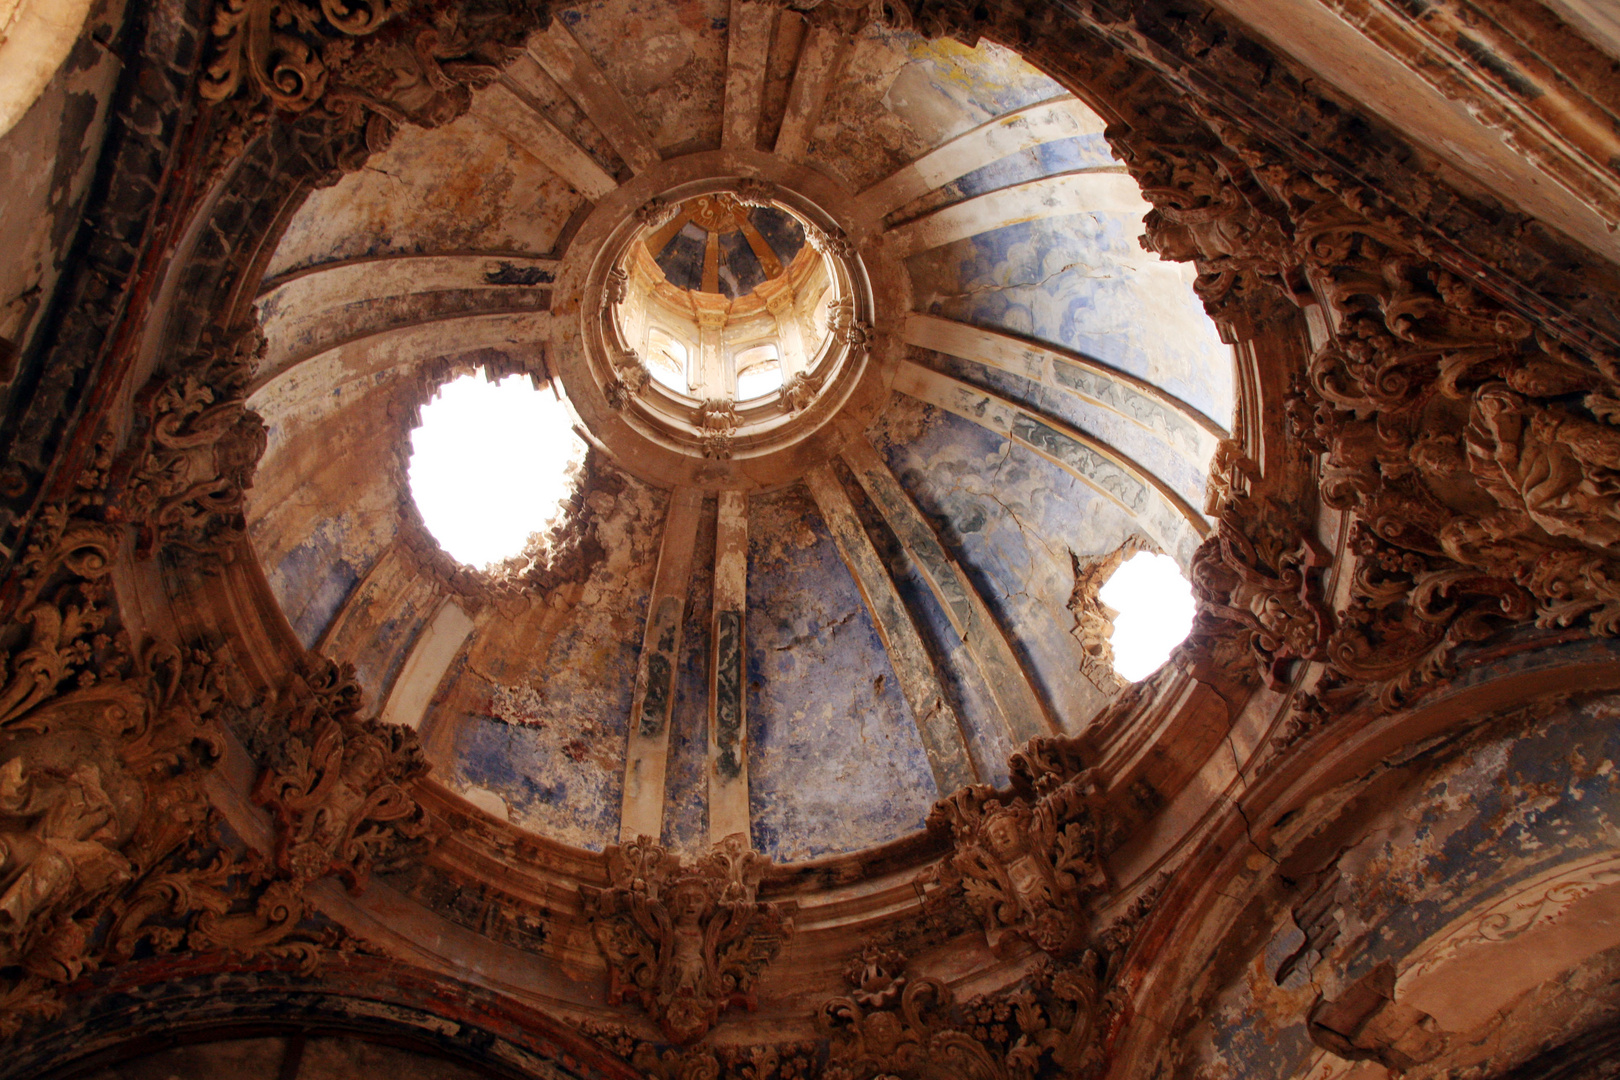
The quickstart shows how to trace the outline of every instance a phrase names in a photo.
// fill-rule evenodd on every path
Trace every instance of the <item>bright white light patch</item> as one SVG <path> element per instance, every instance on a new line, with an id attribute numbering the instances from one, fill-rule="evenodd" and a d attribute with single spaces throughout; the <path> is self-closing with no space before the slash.
<path id="1" fill-rule="evenodd" d="M 1175 561 L 1168 556 L 1139 552 L 1121 565 L 1101 588 L 1098 595 L 1103 603 L 1118 611 L 1111 640 L 1116 673 L 1133 683 L 1152 673 L 1166 661 L 1172 649 L 1185 639 L 1191 628 L 1195 607 L 1189 583 L 1182 575 Z"/>
<path id="2" fill-rule="evenodd" d="M 520 553 L 532 534 L 543 529 L 556 515 L 573 488 L 573 475 L 585 456 L 585 444 L 574 431 L 568 409 L 549 389 L 535 390 L 527 376 L 512 376 L 495 383 L 486 381 L 481 368 L 473 375 L 458 378 L 442 386 L 437 397 L 422 408 L 422 425 L 413 432 L 409 478 L 412 494 L 428 529 L 446 552 L 464 564 L 482 567 Z"/>

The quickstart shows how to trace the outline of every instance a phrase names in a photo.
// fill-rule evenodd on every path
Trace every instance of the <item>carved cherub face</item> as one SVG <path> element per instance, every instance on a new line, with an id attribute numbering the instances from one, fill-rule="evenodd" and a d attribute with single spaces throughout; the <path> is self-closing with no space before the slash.
<path id="1" fill-rule="evenodd" d="M 678 925 L 691 926 L 698 922 L 709 906 L 707 893 L 700 885 L 678 886 L 669 893 L 668 906 L 671 917 Z"/>
<path id="2" fill-rule="evenodd" d="M 983 835 L 991 851 L 997 858 L 1008 861 L 1018 857 L 1028 851 L 1028 839 L 1026 829 L 1026 816 L 1009 809 L 997 812 L 986 821 Z"/>

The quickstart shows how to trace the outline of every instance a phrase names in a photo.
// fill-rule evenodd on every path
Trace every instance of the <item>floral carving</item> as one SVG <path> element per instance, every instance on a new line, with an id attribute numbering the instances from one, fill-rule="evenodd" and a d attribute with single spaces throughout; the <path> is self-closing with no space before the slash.
<path id="1" fill-rule="evenodd" d="M 782 402 L 794 413 L 802 412 L 812 403 L 819 389 L 819 380 L 805 372 L 801 371 L 796 373 L 781 387 L 780 394 Z"/>
<path id="2" fill-rule="evenodd" d="M 277 822 L 275 867 L 300 886 L 333 873 L 358 893 L 373 871 L 397 869 L 427 848 L 427 815 L 406 789 L 409 781 L 429 768 L 412 730 L 360 717 L 360 693 L 349 672 L 319 657 L 310 659 L 305 672 L 291 681 L 275 708 L 284 736 L 268 743 L 267 761 L 252 794 L 255 801 L 270 808 Z"/>
<path id="3" fill-rule="evenodd" d="M 769 861 L 749 848 L 742 834 L 736 834 L 715 845 L 709 854 L 690 863 L 645 838 L 605 851 L 611 884 L 607 889 L 582 888 L 582 901 L 610 973 L 609 1000 L 637 1000 L 673 1042 L 686 1044 L 704 1035 L 727 1009 L 737 1004 L 752 1009 L 757 979 L 791 934 L 795 904 L 759 902 L 756 888 Z"/>
<path id="4" fill-rule="evenodd" d="M 832 337 L 849 348 L 852 354 L 860 352 L 869 346 L 872 339 L 872 326 L 855 318 L 853 301 L 848 298 L 829 304 L 828 309 L 828 329 Z"/>
<path id="5" fill-rule="evenodd" d="M 636 209 L 635 218 L 647 230 L 655 230 L 672 221 L 681 211 L 680 204 L 671 204 L 655 197 Z"/>
<path id="6" fill-rule="evenodd" d="M 988 1080 L 1030 1080 L 1045 1075 L 1093 1076 L 1103 1064 L 1097 1043 L 1105 1008 L 1101 989 L 1104 966 L 1097 953 L 1088 950 L 1072 964 L 1041 966 L 1024 985 L 1007 994 L 976 998 L 959 1005 L 945 983 L 932 977 L 900 978 L 903 988 L 895 1000 L 879 1004 L 854 996 L 829 1000 L 818 1010 L 818 1025 L 829 1040 L 829 1058 L 822 1076 L 828 1080 L 873 1080 L 887 1076 L 916 1080 L 962 1076 Z"/>
<path id="7" fill-rule="evenodd" d="M 1201 605 L 1200 620 L 1223 620 L 1240 626 L 1261 676 L 1273 687 L 1285 684 L 1288 667 L 1294 660 L 1323 660 L 1331 627 L 1331 616 L 1320 597 L 1320 571 L 1330 560 L 1319 544 L 1275 502 L 1230 499 L 1221 512 L 1218 531 L 1194 555 L 1192 581 Z"/>
<path id="8" fill-rule="evenodd" d="M 970 785 L 937 802 L 929 817 L 929 828 L 949 831 L 953 850 L 933 873 L 932 888 L 960 891 L 983 925 L 988 943 L 999 952 L 1008 938 L 1022 938 L 1054 956 L 1070 955 L 1083 945 L 1090 929 L 1084 903 L 1110 888 L 1100 851 L 1104 811 L 1101 794 L 1091 773 L 1081 768 L 1074 746 L 1067 740 L 1040 737 L 1013 758 L 1014 791 L 999 791 L 986 785 Z"/>
<path id="9" fill-rule="evenodd" d="M 368 154 L 385 148 L 400 125 L 408 122 L 434 128 L 466 112 L 474 89 L 492 81 L 526 34 L 546 21 L 542 10 L 519 0 L 493 4 L 473 17 L 450 7 L 420 6 L 404 0 L 223 0 L 216 10 L 209 35 L 200 92 L 206 101 L 231 107 L 248 123 L 231 126 L 226 140 L 243 140 L 252 126 L 275 114 L 316 118 L 339 139 L 337 162 L 344 171 L 358 168 Z"/>
<path id="10" fill-rule="evenodd" d="M 246 393 L 267 344 L 257 325 L 204 351 L 173 377 L 152 381 L 140 396 L 136 407 L 144 422 L 144 431 L 131 448 L 135 458 L 119 505 L 122 515 L 137 526 L 137 556 L 150 558 L 160 546 L 230 560 L 245 532 L 243 500 L 268 439 L 262 419 L 246 406 Z"/>
<path id="11" fill-rule="evenodd" d="M 747 177 L 739 180 L 735 188 L 735 195 L 739 204 L 746 208 L 765 207 L 770 206 L 777 195 L 778 189 L 772 182 L 756 178 Z"/>
<path id="12" fill-rule="evenodd" d="M 823 254 L 846 262 L 851 260 L 857 255 L 857 249 L 847 235 L 837 228 L 823 229 L 813 226 L 807 227 L 807 241 L 813 249 Z"/>
<path id="13" fill-rule="evenodd" d="M 606 308 L 624 302 L 628 295 L 629 273 L 624 268 L 615 266 L 609 270 L 604 286 L 603 303 Z"/>
<path id="14" fill-rule="evenodd" d="M 615 374 L 606 385 L 604 391 L 610 406 L 616 410 L 621 410 L 646 388 L 651 379 L 651 373 L 636 351 L 627 349 L 621 351 L 615 358 Z"/>

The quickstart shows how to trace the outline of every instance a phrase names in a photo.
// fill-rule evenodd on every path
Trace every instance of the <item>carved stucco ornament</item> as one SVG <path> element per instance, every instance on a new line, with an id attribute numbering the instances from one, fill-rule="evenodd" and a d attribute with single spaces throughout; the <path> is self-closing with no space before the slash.
<path id="1" fill-rule="evenodd" d="M 819 377 L 803 371 L 798 371 L 779 390 L 781 401 L 795 414 L 803 411 L 813 402 L 820 391 L 822 381 Z"/>
<path id="2" fill-rule="evenodd" d="M 581 887 L 582 903 L 610 972 L 609 1000 L 638 1002 L 657 1022 L 670 1040 L 684 1045 L 702 1037 L 731 1006 L 753 1007 L 757 980 L 791 934 L 796 903 L 758 901 L 757 889 L 768 860 L 749 848 L 742 834 L 735 834 L 716 844 L 708 854 L 690 862 L 645 838 L 605 849 L 610 888 Z"/>
<path id="3" fill-rule="evenodd" d="M 615 357 L 613 378 L 609 380 L 604 389 L 610 407 L 617 411 L 625 408 L 631 400 L 645 390 L 651 379 L 651 373 L 635 350 L 625 349 Z"/>
<path id="4" fill-rule="evenodd" d="M 254 743 L 264 756 L 264 766 L 253 791 L 253 800 L 271 809 L 276 821 L 275 861 L 278 869 L 300 885 L 334 874 L 359 893 L 374 870 L 393 870 L 420 855 L 430 843 L 426 813 L 408 792 L 408 781 L 427 772 L 427 763 L 413 730 L 362 716 L 360 692 L 349 670 L 312 656 L 304 671 L 290 681 L 273 710 L 274 722 Z"/>
<path id="5" fill-rule="evenodd" d="M 960 893 L 981 922 L 990 947 L 1001 952 L 1011 937 L 1025 940 L 1055 957 L 1069 956 L 1084 945 L 1090 930 L 1086 902 L 1111 889 L 1101 854 L 1104 812 L 1102 796 L 1094 776 L 1081 767 L 1076 744 L 1065 738 L 1038 738 L 1013 758 L 1014 787 L 1011 792 L 984 785 L 970 785 L 937 802 L 928 818 L 929 828 L 949 831 L 953 851 L 923 879 L 925 889 Z"/>
<path id="6" fill-rule="evenodd" d="M 1437 256 L 1422 223 L 1337 173 L 1302 170 L 1289 156 L 1192 99 L 1181 117 L 1105 133 L 1155 209 L 1147 216 L 1143 247 L 1198 268 L 1196 290 L 1229 341 L 1252 336 L 1264 327 L 1299 321 L 1288 309 L 1306 306 L 1322 316 L 1326 329 L 1287 403 L 1290 449 L 1315 456 L 1322 504 L 1351 515 L 1349 585 L 1335 606 L 1315 593 L 1319 559 L 1310 549 L 1316 511 L 1304 497 L 1309 476 L 1268 475 L 1246 463 L 1224 496 L 1219 534 L 1194 567 L 1207 604 L 1195 636 L 1206 645 L 1223 634 L 1244 638 L 1261 673 L 1275 686 L 1296 673 L 1291 661 L 1308 660 L 1316 676 L 1294 733 L 1318 727 L 1363 699 L 1396 709 L 1450 677 L 1459 649 L 1520 626 L 1581 627 L 1598 635 L 1620 634 L 1620 563 L 1614 553 L 1619 432 L 1620 356 L 1537 309 L 1491 295 Z"/>
<path id="7" fill-rule="evenodd" d="M 205 101 L 230 108 L 237 116 L 220 128 L 225 151 L 231 155 L 271 116 L 309 118 L 325 126 L 339 170 L 356 170 L 369 154 L 385 149 L 400 126 L 411 123 L 434 128 L 460 116 L 470 105 L 472 91 L 494 80 L 528 33 L 550 21 L 545 5 L 527 0 L 498 0 L 471 14 L 455 5 L 424 5 L 405 0 L 221 0 L 210 26 L 200 90 Z"/>
<path id="8" fill-rule="evenodd" d="M 672 221 L 681 211 L 680 203 L 671 204 L 661 199 L 653 198 L 635 210 L 635 218 L 642 227 L 650 231 L 658 229 Z"/>
<path id="9" fill-rule="evenodd" d="M 878 998 L 857 988 L 850 996 L 826 1001 L 817 1013 L 818 1026 L 829 1042 L 828 1060 L 821 1080 L 874 1080 L 890 1076 L 906 1080 L 1032 1080 L 1041 1075 L 1092 1076 L 1103 1064 L 1097 1043 L 1106 1011 L 1103 989 L 1105 966 L 1098 953 L 1088 950 L 1071 963 L 1039 965 L 1029 980 L 1010 992 L 959 1002 L 944 981 L 930 977 L 905 977 L 891 956 L 877 960 L 875 971 L 862 970 L 863 979 L 887 978 L 896 993 Z"/>
<path id="10" fill-rule="evenodd" d="M 246 395 L 267 343 L 256 323 L 235 334 L 214 336 L 172 376 L 153 379 L 137 397 L 136 410 L 142 429 L 128 451 L 127 477 L 117 502 L 118 516 L 137 526 L 136 556 L 150 559 L 160 547 L 230 561 L 246 533 L 244 499 L 268 440 L 263 420 L 246 405 Z"/>
<path id="11" fill-rule="evenodd" d="M 1292 661 L 1324 659 L 1332 617 L 1320 596 L 1321 572 L 1331 559 L 1302 524 L 1277 502 L 1230 498 L 1221 510 L 1217 531 L 1195 554 L 1191 574 L 1201 621 L 1222 620 L 1240 626 L 1261 677 L 1274 688 L 1284 685 Z"/>
<path id="12" fill-rule="evenodd" d="M 694 422 L 701 432 L 700 443 L 705 456 L 722 460 L 731 458 L 735 443 L 735 436 L 740 424 L 740 417 L 732 399 L 710 399 L 704 401 L 694 413 Z"/>
<path id="13" fill-rule="evenodd" d="M 152 642 L 133 650 L 124 638 L 109 572 L 121 530 L 107 518 L 140 518 L 115 504 L 107 485 L 114 470 L 111 442 L 103 439 L 72 496 L 41 513 L 22 556 L 25 574 L 12 617 L 31 631 L 0 657 L 0 1038 L 14 1034 L 26 1021 L 60 1014 L 80 974 L 149 954 L 187 951 L 295 961 L 307 971 L 334 947 L 354 948 L 337 928 L 310 926 L 306 885 L 332 872 L 357 887 L 373 867 L 394 866 L 418 852 L 422 813 L 399 785 L 422 768 L 412 733 L 376 731 L 374 722 L 354 719 L 359 692 L 316 657 L 308 677 L 274 703 L 256 703 L 230 661 L 205 649 Z M 273 743 L 258 789 L 276 812 L 275 860 L 221 838 L 203 783 L 223 747 L 226 724 L 254 716 L 262 752 Z"/>

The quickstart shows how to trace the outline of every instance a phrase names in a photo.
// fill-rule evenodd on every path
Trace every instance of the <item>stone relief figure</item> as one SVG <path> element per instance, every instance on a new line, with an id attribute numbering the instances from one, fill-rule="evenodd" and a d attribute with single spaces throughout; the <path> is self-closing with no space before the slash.
<path id="1" fill-rule="evenodd" d="M 607 889 L 582 888 L 582 900 L 596 939 L 610 969 L 609 1000 L 638 1000 L 673 1042 L 684 1044 L 700 1039 L 733 1004 L 752 1008 L 754 983 L 791 933 L 794 905 L 757 901 L 755 892 L 768 860 L 749 848 L 742 834 L 733 834 L 715 846 L 708 855 L 690 864 L 644 837 L 606 852 L 612 886 Z"/>
<path id="2" fill-rule="evenodd" d="M 41 975 L 63 980 L 76 976 L 79 965 L 64 941 L 42 951 L 35 948 L 37 935 L 61 915 L 69 914 L 82 898 L 96 895 L 130 881 L 131 865 L 118 848 L 127 824 L 120 820 L 119 808 L 104 788 L 101 769 L 93 762 L 81 762 L 68 772 L 32 765 L 20 754 L 0 766 L 0 929 L 0 966 L 23 965 Z"/>
<path id="3" fill-rule="evenodd" d="M 1023 938 L 1056 957 L 1071 954 L 1083 945 L 1090 925 L 1081 906 L 1086 898 L 1108 888 L 1099 853 L 1100 804 L 1089 774 L 1081 773 L 1030 800 L 982 785 L 970 786 L 937 803 L 929 818 L 931 828 L 950 828 L 954 849 L 936 872 L 935 884 L 948 888 L 960 887 L 983 925 L 990 948 L 1001 951 L 1008 938 Z"/>

